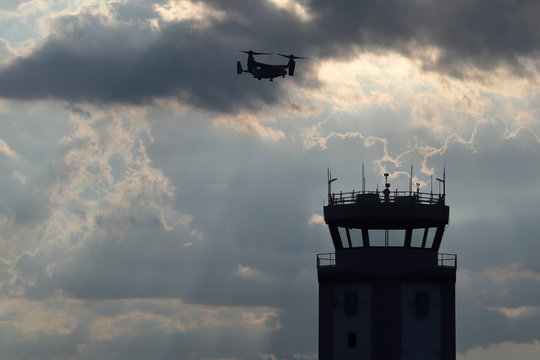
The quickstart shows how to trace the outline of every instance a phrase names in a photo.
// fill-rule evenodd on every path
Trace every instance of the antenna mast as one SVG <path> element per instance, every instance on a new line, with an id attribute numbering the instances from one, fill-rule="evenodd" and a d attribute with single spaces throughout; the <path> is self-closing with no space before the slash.
<path id="1" fill-rule="evenodd" d="M 443 168 L 443 198 L 445 198 L 446 192 L 445 188 L 446 184 L 445 177 L 445 165 Z"/>
<path id="2" fill-rule="evenodd" d="M 409 187 L 409 195 L 413 194 L 412 193 L 412 186 L 413 170 L 413 165 L 411 164 L 410 172 Z"/>
<path id="3" fill-rule="evenodd" d="M 439 197 L 442 198 L 444 204 L 444 202 L 446 193 L 445 186 L 445 166 L 443 169 L 443 179 L 438 178 L 435 180 L 439 181 Z M 441 182 L 443 187 L 443 193 L 441 197 L 440 190 L 440 186 Z"/>
<path id="4" fill-rule="evenodd" d="M 362 193 L 365 193 L 365 184 L 364 163 L 362 163 Z"/>
<path id="5" fill-rule="evenodd" d="M 328 204 L 330 205 L 332 202 L 331 185 L 332 182 L 338 179 L 336 178 L 331 178 L 331 174 L 330 167 L 327 168 L 328 186 Z"/>

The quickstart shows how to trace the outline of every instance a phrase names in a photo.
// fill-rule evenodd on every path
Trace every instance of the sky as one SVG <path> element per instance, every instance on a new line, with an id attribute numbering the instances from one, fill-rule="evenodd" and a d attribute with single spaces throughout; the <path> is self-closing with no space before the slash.
<path id="1" fill-rule="evenodd" d="M 332 170 L 335 191 L 361 190 L 361 165 L 365 164 L 367 190 L 383 186 L 386 171 L 393 189 L 408 190 L 408 171 L 414 166 L 413 181 L 429 193 L 431 176 L 440 178 L 445 167 L 450 220 L 440 252 L 457 254 L 456 317 L 458 360 L 538 359 L 540 355 L 540 268 L 539 255 L 540 151 L 540 2 L 529 0 L 389 0 L 385 1 L 267 0 L 176 0 L 162 1 L 4 0 L 0 6 L 0 261 L 0 359 L 80 359 L 317 360 L 317 299 L 316 254 L 334 251 L 322 214 L 328 165 Z M 236 60 L 245 66 L 246 56 L 238 49 L 310 57 L 297 61 L 294 77 L 258 81 L 247 74 L 236 75 Z M 266 54 L 258 60 L 285 65 L 286 58 Z"/>

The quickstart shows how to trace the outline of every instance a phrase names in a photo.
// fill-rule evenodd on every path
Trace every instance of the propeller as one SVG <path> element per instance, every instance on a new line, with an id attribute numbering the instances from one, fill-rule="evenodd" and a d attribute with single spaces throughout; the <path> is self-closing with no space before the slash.
<path id="1" fill-rule="evenodd" d="M 290 55 L 280 54 L 280 53 L 276 55 L 278 55 L 289 59 L 289 63 L 285 66 L 288 67 L 288 72 L 289 76 L 293 76 L 294 74 L 295 67 L 295 63 L 294 59 L 310 59 L 307 57 L 296 56 L 292 54 Z"/>
<path id="2" fill-rule="evenodd" d="M 279 53 L 280 54 L 276 54 L 279 55 L 283 57 L 289 58 L 290 60 L 299 59 L 310 59 L 309 57 L 305 57 L 297 56 L 290 54 L 292 55 L 287 55 Z"/>
<path id="3" fill-rule="evenodd" d="M 268 55 L 272 53 L 268 53 L 256 52 L 251 50 L 247 51 L 239 50 L 238 51 L 251 55 Z"/>

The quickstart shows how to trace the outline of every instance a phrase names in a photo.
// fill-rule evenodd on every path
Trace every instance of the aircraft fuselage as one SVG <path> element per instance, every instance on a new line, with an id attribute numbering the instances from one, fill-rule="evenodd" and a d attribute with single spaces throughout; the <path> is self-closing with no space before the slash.
<path id="1" fill-rule="evenodd" d="M 252 69 L 249 71 L 253 76 L 254 77 L 259 79 L 266 78 L 272 79 L 273 78 L 281 76 L 285 76 L 288 72 L 282 67 L 267 66 L 263 67 L 256 67 Z"/>

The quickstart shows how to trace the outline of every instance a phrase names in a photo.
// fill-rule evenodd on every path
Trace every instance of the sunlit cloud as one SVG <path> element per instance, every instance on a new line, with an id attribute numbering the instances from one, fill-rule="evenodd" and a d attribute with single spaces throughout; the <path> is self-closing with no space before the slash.
<path id="1" fill-rule="evenodd" d="M 18 56 L 27 56 L 35 47 L 37 42 L 49 35 L 54 34 L 57 30 L 54 23 L 58 19 L 63 16 L 75 16 L 84 13 L 94 16 L 100 17 L 110 22 L 115 20 L 114 12 L 112 11 L 113 5 L 122 3 L 124 1 L 92 0 L 90 1 L 82 0 L 58 1 L 46 0 L 32 0 L 22 2 L 15 8 L 11 10 L 0 10 L 0 19 L 15 21 L 25 34 L 30 35 L 30 38 L 22 39 L 17 42 L 21 42 L 20 46 L 12 50 Z"/>
<path id="2" fill-rule="evenodd" d="M 281 329 L 283 325 L 279 319 L 281 312 L 275 309 L 269 309 L 263 312 L 246 311 L 242 315 L 243 321 L 249 325 L 259 327 L 265 328 L 273 330 L 277 330 Z"/>
<path id="3" fill-rule="evenodd" d="M 465 353 L 458 353 L 456 358 L 459 360 L 504 360 L 514 358 L 522 360 L 536 360 L 540 354 L 540 340 L 535 340 L 535 341 L 527 343 L 504 342 L 500 343 L 494 343 L 484 347 L 482 346 L 475 347 L 469 350 Z"/>
<path id="4" fill-rule="evenodd" d="M 27 178 L 28 177 L 21 172 L 16 170 L 15 170 L 11 172 L 11 177 L 23 185 L 26 183 Z"/>
<path id="5" fill-rule="evenodd" d="M 262 353 L 258 355 L 260 360 L 277 360 L 277 359 L 276 355 L 272 354 L 264 353 Z"/>
<path id="6" fill-rule="evenodd" d="M 540 307 L 524 306 L 515 308 L 497 307 L 487 307 L 491 310 L 502 314 L 511 319 L 515 319 L 531 317 L 540 315 Z"/>
<path id="7" fill-rule="evenodd" d="M 4 323 L 8 322 L 9 326 L 5 329 L 12 331 L 18 334 L 18 336 L 33 337 L 43 334 L 54 335 L 61 335 L 66 336 L 73 332 L 80 320 L 87 313 L 81 308 L 82 302 L 75 300 L 67 299 L 59 294 L 51 299 L 43 301 L 32 301 L 24 299 L 18 299 L 2 298 L 0 309 L 0 318 Z"/>
<path id="8" fill-rule="evenodd" d="M 281 315 L 278 309 L 267 307 L 245 307 L 207 306 L 187 304 L 175 299 L 142 299 L 108 300 L 96 303 L 70 299 L 59 293 L 52 298 L 42 301 L 19 299 L 3 299 L 0 305 L 0 317 L 5 335 L 17 337 L 21 340 L 27 340 L 44 335 L 53 335 L 63 337 L 83 335 L 77 341 L 88 341 L 94 345 L 124 337 L 138 337 L 149 331 L 163 335 L 180 334 L 198 334 L 219 329 L 223 331 L 234 330 L 242 332 L 253 341 L 268 332 L 279 330 L 282 325 L 279 319 Z M 84 330 L 84 334 L 74 335 L 74 332 Z"/>
<path id="9" fill-rule="evenodd" d="M 316 360 L 318 357 L 318 355 L 316 354 L 293 354 L 293 359 L 298 360 Z"/>
<path id="10" fill-rule="evenodd" d="M 308 220 L 308 224 L 311 225 L 323 225 L 325 224 L 323 216 L 319 214 L 313 214 Z"/>
<path id="11" fill-rule="evenodd" d="M 201 1 L 181 0 L 169 0 L 165 5 L 155 4 L 153 6 L 156 12 L 161 16 L 162 20 L 166 22 L 191 20 L 196 21 L 198 27 L 207 27 L 214 21 L 224 20 L 228 15 L 223 11 L 216 10 Z"/>
<path id="12" fill-rule="evenodd" d="M 307 21 L 311 20 L 313 16 L 305 5 L 305 0 L 267 0 L 272 3 L 281 9 L 288 11 L 296 16 L 303 21 Z"/>
<path id="13" fill-rule="evenodd" d="M 4 154 L 5 156 L 13 158 L 17 158 L 19 155 L 15 151 L 11 149 L 7 143 L 2 139 L 0 137 L 0 153 Z"/>
<path id="14" fill-rule="evenodd" d="M 532 306 L 530 297 L 523 297 L 521 300 L 512 298 L 512 292 L 515 287 L 526 286 L 540 286 L 540 273 L 521 268 L 517 263 L 505 266 L 485 268 L 481 270 L 458 269 L 458 273 L 459 283 L 462 288 L 467 288 L 471 295 L 475 300 L 479 304 L 504 315 L 510 318 L 518 318 L 521 316 L 529 316 L 535 314 L 538 309 L 534 306 Z"/>
<path id="15" fill-rule="evenodd" d="M 239 263 L 234 273 L 236 275 L 242 278 L 249 280 L 266 281 L 270 281 L 275 280 L 268 274 L 266 274 L 252 266 L 246 265 Z"/>
<path id="16" fill-rule="evenodd" d="M 270 116 L 258 116 L 254 114 L 246 113 L 242 113 L 236 116 L 218 116 L 213 119 L 213 123 L 217 126 L 229 128 L 244 133 L 256 135 L 263 139 L 271 141 L 277 141 L 285 138 L 285 134 L 282 130 L 263 125 L 266 123 L 272 123 L 276 121 L 276 119 Z"/>
<path id="17" fill-rule="evenodd" d="M 323 134 L 320 128 L 323 123 L 319 123 L 314 126 L 304 131 L 304 148 L 309 149 L 317 148 L 326 149 L 327 147 L 328 141 L 334 138 L 341 139 L 341 140 L 349 138 L 357 138 L 365 142 L 364 136 L 360 133 L 356 132 L 350 132 L 342 133 L 332 132 L 326 135 Z"/>
<path id="18" fill-rule="evenodd" d="M 51 9 L 51 1 L 41 0 L 31 0 L 27 1 L 20 2 L 14 10 L 0 10 L 0 19 L 6 20 L 11 19 L 18 18 L 22 19 L 28 16 L 36 14 L 41 14 Z"/>
<path id="19" fill-rule="evenodd" d="M 489 116 L 495 109 L 507 107 L 506 112 L 518 126 L 537 122 L 536 112 L 523 112 L 507 103 L 493 102 L 498 97 L 504 96 L 512 98 L 532 96 L 537 90 L 534 81 L 517 76 L 502 65 L 497 71 L 483 74 L 481 81 L 474 77 L 466 79 L 458 79 L 428 71 L 424 71 L 420 63 L 395 53 L 386 54 L 364 53 L 348 60 L 327 60 L 318 65 L 318 77 L 322 85 L 321 89 L 311 92 L 306 92 L 306 97 L 310 98 L 322 108 L 329 107 L 335 111 L 350 112 L 359 111 L 368 106 L 381 106 L 394 110 L 407 108 L 413 125 L 428 129 L 438 136 L 446 136 L 449 132 L 458 130 L 463 134 L 470 129 L 475 119 Z"/>

